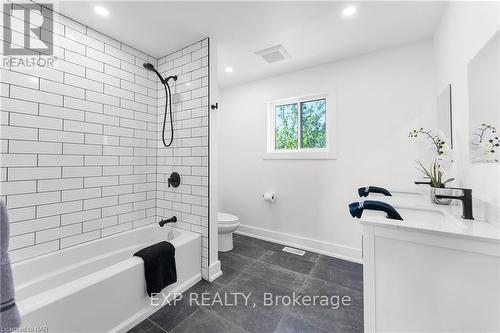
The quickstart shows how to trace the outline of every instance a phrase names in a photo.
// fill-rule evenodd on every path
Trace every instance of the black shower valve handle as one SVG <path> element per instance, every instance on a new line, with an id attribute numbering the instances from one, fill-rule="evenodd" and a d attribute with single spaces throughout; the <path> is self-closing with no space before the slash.
<path id="1" fill-rule="evenodd" d="M 168 188 L 169 187 L 173 186 L 172 187 L 176 188 L 180 185 L 181 179 L 179 173 L 175 172 L 172 172 L 170 176 L 167 180 L 168 184 Z"/>

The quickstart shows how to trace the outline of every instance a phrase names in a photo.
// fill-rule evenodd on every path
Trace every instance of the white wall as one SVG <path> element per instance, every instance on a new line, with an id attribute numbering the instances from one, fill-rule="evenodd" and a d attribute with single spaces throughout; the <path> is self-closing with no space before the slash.
<path id="1" fill-rule="evenodd" d="M 462 185 L 473 189 L 473 196 L 500 206 L 500 164 L 470 164 L 469 159 L 469 108 L 467 78 L 467 66 L 469 62 L 494 34 L 499 28 L 499 16 L 500 6 L 498 1 L 471 1 L 469 2 L 450 2 L 435 34 L 434 43 L 436 64 L 437 86 L 438 91 L 442 90 L 447 84 L 451 83 L 453 95 L 453 106 L 454 128 L 456 147 L 457 167 Z"/>
<path id="2" fill-rule="evenodd" d="M 169 82 L 172 90 L 173 98 L 172 106 L 174 123 L 174 140 L 169 148 L 164 146 L 161 137 L 165 104 L 165 91 L 162 84 L 157 80 L 158 93 L 157 144 L 157 211 L 160 218 L 177 216 L 178 220 L 176 227 L 202 234 L 202 269 L 203 277 L 208 279 L 208 154 L 208 39 L 204 39 L 166 56 L 158 59 L 158 69 L 164 78 L 173 75 L 178 75 L 178 80 Z M 181 184 L 178 188 L 168 187 L 168 179 L 170 174 L 175 171 L 181 175 Z M 167 115 L 165 138 L 168 144 L 171 136 L 169 121 L 171 116 Z"/>
<path id="3" fill-rule="evenodd" d="M 264 236 L 292 240 L 300 245 L 322 250 L 334 255 L 357 259 L 361 257 L 361 229 L 347 212 L 347 204 L 358 199 L 356 190 L 360 186 L 373 184 L 397 188 L 412 188 L 412 183 L 418 176 L 413 162 L 418 156 L 418 145 L 407 140 L 408 131 L 416 126 L 433 127 L 436 121 L 434 117 L 436 100 L 432 44 L 429 40 L 419 43 L 366 55 L 221 90 L 221 107 L 218 112 L 219 140 L 219 155 L 220 209 L 239 216 L 243 225 L 241 230 Z M 266 115 L 268 103 L 273 100 L 317 93 L 328 93 L 337 98 L 328 100 L 329 105 L 335 104 L 337 111 L 338 160 L 262 160 L 266 145 Z M 261 199 L 261 194 L 269 190 L 277 191 L 277 200 L 272 206 Z M 255 228 L 259 228 L 278 233 L 274 234 Z M 283 233 L 295 236 L 283 237 Z"/>
<path id="4" fill-rule="evenodd" d="M 218 174 L 218 160 L 217 119 L 217 110 L 210 110 L 209 123 L 209 225 L 209 280 L 213 281 L 222 274 L 221 268 L 221 264 L 218 258 L 218 233 L 217 214 L 219 203 L 218 196 L 219 192 L 218 189 L 219 185 Z M 219 90 L 218 69 L 216 64 L 218 63 L 218 42 L 213 38 L 209 38 L 209 106 L 213 105 L 219 102 Z"/>

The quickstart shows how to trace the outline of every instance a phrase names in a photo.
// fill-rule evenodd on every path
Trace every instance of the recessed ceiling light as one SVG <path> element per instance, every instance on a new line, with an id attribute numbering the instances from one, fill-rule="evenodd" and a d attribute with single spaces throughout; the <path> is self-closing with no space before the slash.
<path id="1" fill-rule="evenodd" d="M 102 16 L 109 16 L 109 12 L 106 8 L 99 6 L 94 6 L 94 11 L 98 14 Z"/>
<path id="2" fill-rule="evenodd" d="M 357 13 L 357 9 L 356 7 L 351 5 L 352 6 L 348 6 L 343 9 L 342 14 L 345 17 L 350 17 Z"/>
<path id="3" fill-rule="evenodd" d="M 225 72 L 228 73 L 232 73 L 233 72 L 233 68 L 229 66 L 228 65 L 225 69 Z"/>

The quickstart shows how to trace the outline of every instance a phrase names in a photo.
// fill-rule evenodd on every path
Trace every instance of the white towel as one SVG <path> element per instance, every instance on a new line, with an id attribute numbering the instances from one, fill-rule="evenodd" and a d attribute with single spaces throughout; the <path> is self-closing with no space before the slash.
<path id="1" fill-rule="evenodd" d="M 8 249 L 9 247 L 10 224 L 7 209 L 4 202 L 0 199 L 0 332 L 9 332 L 19 327 L 21 323 L 19 312 L 15 302 L 15 296 L 14 285 L 10 261 Z"/>

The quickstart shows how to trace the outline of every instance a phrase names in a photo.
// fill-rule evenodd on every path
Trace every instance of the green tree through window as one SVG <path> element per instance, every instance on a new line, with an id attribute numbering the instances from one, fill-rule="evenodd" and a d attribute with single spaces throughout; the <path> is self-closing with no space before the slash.
<path id="1" fill-rule="evenodd" d="M 275 140 L 275 150 L 296 150 L 300 148 L 309 149 L 326 148 L 326 98 L 294 103 L 276 105 L 274 108 L 275 126 L 274 130 Z M 299 136 L 299 127 L 300 129 L 300 139 Z"/>
<path id="2" fill-rule="evenodd" d="M 275 107 L 275 150 L 286 149 L 297 149 L 298 141 L 298 115 L 297 104 L 288 104 L 284 105 L 280 105 Z"/>
<path id="3" fill-rule="evenodd" d="M 326 102 L 325 98 L 320 100 L 310 101 L 301 103 L 301 148 L 326 148 Z"/>

